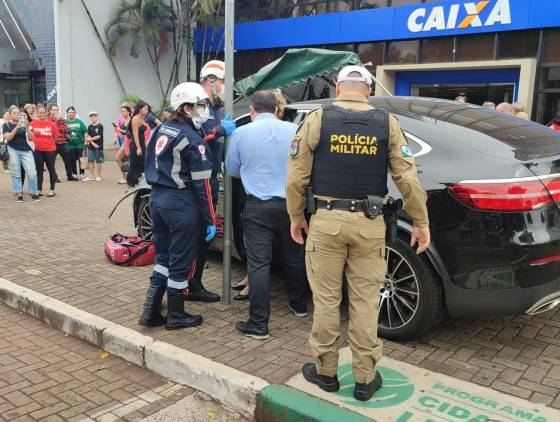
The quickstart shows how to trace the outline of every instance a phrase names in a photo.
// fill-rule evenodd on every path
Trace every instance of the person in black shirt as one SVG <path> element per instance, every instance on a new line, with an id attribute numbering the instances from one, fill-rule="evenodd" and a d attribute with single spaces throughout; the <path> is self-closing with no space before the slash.
<path id="1" fill-rule="evenodd" d="M 93 110 L 89 115 L 91 123 L 88 127 L 86 137 L 86 143 L 88 147 L 88 169 L 90 174 L 83 181 L 92 181 L 101 182 L 101 171 L 104 160 L 103 142 L 104 140 L 103 125 L 98 122 L 98 114 Z"/>

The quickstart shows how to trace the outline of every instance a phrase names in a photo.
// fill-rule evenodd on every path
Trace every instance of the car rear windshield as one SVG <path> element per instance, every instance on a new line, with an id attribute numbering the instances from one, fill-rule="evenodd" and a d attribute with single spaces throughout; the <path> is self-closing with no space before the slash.
<path id="1" fill-rule="evenodd" d="M 373 102 L 376 106 L 384 108 L 396 114 L 422 116 L 434 119 L 438 121 L 443 121 L 477 131 L 501 141 L 518 150 L 523 150 L 535 148 L 550 150 L 551 153 L 560 154 L 560 135 L 548 128 L 539 124 L 523 120 L 514 116 L 507 115 L 475 106 L 467 105 L 444 100 L 421 98 L 393 98 L 384 98 L 380 101 L 374 98 Z"/>

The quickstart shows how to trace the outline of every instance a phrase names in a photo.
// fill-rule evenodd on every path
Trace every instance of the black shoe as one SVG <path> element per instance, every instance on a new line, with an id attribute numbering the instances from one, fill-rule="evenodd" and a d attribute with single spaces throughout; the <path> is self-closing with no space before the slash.
<path id="1" fill-rule="evenodd" d="M 257 329 L 251 326 L 249 322 L 242 321 L 238 321 L 235 325 L 238 331 L 247 336 L 259 340 L 264 340 L 269 338 L 268 328 L 264 330 L 260 329 Z"/>
<path id="2" fill-rule="evenodd" d="M 233 290 L 240 291 L 244 289 L 247 285 L 248 284 L 241 284 L 241 281 L 244 281 L 242 280 L 236 284 L 231 286 L 232 291 Z"/>
<path id="3" fill-rule="evenodd" d="M 22 194 L 18 194 L 16 197 L 16 202 L 18 203 L 22 203 L 23 201 L 23 196 Z"/>
<path id="4" fill-rule="evenodd" d="M 189 293 L 185 300 L 190 301 L 196 301 L 209 303 L 214 302 L 219 302 L 221 298 L 219 294 L 208 291 L 205 289 L 200 280 L 193 279 L 189 283 Z"/>
<path id="5" fill-rule="evenodd" d="M 382 378 L 380 374 L 376 370 L 375 376 L 373 381 L 368 384 L 359 383 L 355 382 L 354 397 L 355 399 L 361 401 L 367 401 L 371 399 L 375 392 L 381 388 L 382 384 Z"/>
<path id="6" fill-rule="evenodd" d="M 172 296 L 168 295 L 168 313 L 165 328 L 168 330 L 175 330 L 183 328 L 194 327 L 200 325 L 203 321 L 202 316 L 189 314 L 184 311 L 184 296 Z"/>
<path id="7" fill-rule="evenodd" d="M 68 182 L 69 181 L 75 182 L 79 180 L 79 179 L 75 177 L 70 177 L 72 178 L 68 178 Z"/>
<path id="8" fill-rule="evenodd" d="M 165 284 L 159 284 L 150 282 L 147 293 L 142 314 L 138 322 L 139 325 L 148 327 L 152 327 L 165 325 L 167 319 L 161 315 L 161 303 L 166 290 Z"/>
<path id="9" fill-rule="evenodd" d="M 41 198 L 39 194 L 33 194 L 31 197 L 33 200 L 39 202 L 37 201 L 41 201 Z"/>
<path id="10" fill-rule="evenodd" d="M 338 375 L 332 376 L 319 375 L 317 372 L 315 363 L 307 363 L 302 367 L 302 372 L 305 379 L 309 382 L 317 385 L 323 390 L 327 392 L 336 392 L 339 390 L 340 386 L 337 376 Z"/>
<path id="11" fill-rule="evenodd" d="M 233 300 L 238 301 L 240 302 L 249 300 L 250 296 L 249 294 L 243 294 L 239 293 L 233 297 Z"/>

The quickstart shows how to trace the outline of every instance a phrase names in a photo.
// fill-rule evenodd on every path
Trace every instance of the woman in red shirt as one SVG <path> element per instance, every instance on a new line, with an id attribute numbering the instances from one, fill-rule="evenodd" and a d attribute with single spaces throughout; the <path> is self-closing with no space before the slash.
<path id="1" fill-rule="evenodd" d="M 30 125 L 32 132 L 31 138 L 34 143 L 35 149 L 34 154 L 37 171 L 37 179 L 39 195 L 42 196 L 43 174 L 44 164 L 46 164 L 49 173 L 50 181 L 50 189 L 46 197 L 55 197 L 56 172 L 55 169 L 56 149 L 56 145 L 55 141 L 59 134 L 57 124 L 47 119 L 48 115 L 45 106 L 39 106 L 36 108 L 37 116 L 37 120 L 33 120 Z"/>

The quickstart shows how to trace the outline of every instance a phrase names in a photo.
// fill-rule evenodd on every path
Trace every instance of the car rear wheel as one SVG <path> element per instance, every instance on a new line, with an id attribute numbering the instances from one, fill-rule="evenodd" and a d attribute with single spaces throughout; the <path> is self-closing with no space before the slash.
<path id="1" fill-rule="evenodd" d="M 137 228 L 138 236 L 145 240 L 152 241 L 152 221 L 150 211 L 149 200 L 149 196 L 146 197 L 141 198 L 139 204 L 137 208 Z"/>
<path id="2" fill-rule="evenodd" d="M 409 245 L 406 240 L 399 237 L 395 243 L 387 243 L 386 250 L 387 273 L 381 284 L 378 324 L 379 335 L 390 340 L 408 340 L 421 337 L 429 332 L 440 323 L 443 316 L 443 295 L 441 283 L 425 256 L 419 256 Z"/>

